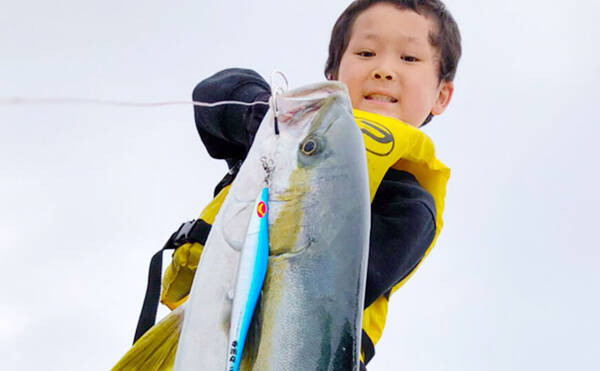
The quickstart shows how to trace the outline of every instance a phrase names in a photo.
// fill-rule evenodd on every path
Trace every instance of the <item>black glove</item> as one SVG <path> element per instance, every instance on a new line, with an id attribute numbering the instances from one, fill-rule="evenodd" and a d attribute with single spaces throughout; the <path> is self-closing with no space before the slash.
<path id="1" fill-rule="evenodd" d="M 226 159 L 230 168 L 240 160 L 244 159 L 251 145 L 259 125 L 268 109 L 266 105 L 243 106 L 239 105 L 222 105 L 224 106 L 210 107 L 194 106 L 194 113 L 196 126 L 201 138 L 211 157 L 219 159 Z M 217 101 L 232 100 L 251 103 L 258 100 L 267 102 L 270 96 L 270 88 L 266 81 L 254 71 L 245 69 L 234 68 L 221 71 L 199 83 L 193 91 L 193 100 L 212 103 Z"/>

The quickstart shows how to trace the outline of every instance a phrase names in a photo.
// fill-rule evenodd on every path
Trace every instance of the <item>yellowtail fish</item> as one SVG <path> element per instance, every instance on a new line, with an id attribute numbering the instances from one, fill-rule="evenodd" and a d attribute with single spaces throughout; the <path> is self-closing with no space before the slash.
<path id="1" fill-rule="evenodd" d="M 278 133 L 274 129 L 274 113 L 269 111 L 261 124 L 251 148 L 215 220 L 197 268 L 188 300 L 146 333 L 112 370 L 193 370 L 220 371 L 229 370 L 228 361 L 233 299 L 230 293 L 234 287 L 251 213 L 255 212 L 256 197 L 269 180 L 269 205 L 268 209 L 269 249 L 268 266 L 261 294 L 249 328 L 239 369 L 243 371 L 358 370 L 370 219 L 369 187 L 363 138 L 354 118 L 345 85 L 335 82 L 326 82 L 293 90 L 276 96 Z"/>

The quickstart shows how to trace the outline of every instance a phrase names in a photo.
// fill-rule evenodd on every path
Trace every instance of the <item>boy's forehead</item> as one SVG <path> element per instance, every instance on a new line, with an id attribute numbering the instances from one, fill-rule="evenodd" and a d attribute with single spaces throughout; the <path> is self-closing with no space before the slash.
<path id="1" fill-rule="evenodd" d="M 386 38 L 379 34 L 374 33 L 370 30 L 363 30 L 363 32 L 357 32 L 355 36 L 352 36 L 358 39 L 378 41 L 383 41 L 381 40 Z M 407 43 L 417 44 L 422 42 L 422 38 L 420 38 L 414 35 L 408 34 L 397 34 L 396 37 Z"/>
<path id="2" fill-rule="evenodd" d="M 357 16 L 352 25 L 350 36 L 350 41 L 358 40 L 371 41 L 379 41 L 395 39 L 400 42 L 414 44 L 429 44 L 429 36 L 434 32 L 435 24 L 430 18 L 420 14 L 410 9 L 401 9 L 391 4 L 383 3 L 378 3 L 366 9 Z"/>

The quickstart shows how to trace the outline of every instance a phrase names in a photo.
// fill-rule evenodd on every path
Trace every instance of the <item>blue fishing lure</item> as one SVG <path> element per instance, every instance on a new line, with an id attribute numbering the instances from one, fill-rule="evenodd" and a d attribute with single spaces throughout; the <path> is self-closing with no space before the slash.
<path id="1" fill-rule="evenodd" d="M 229 338 L 229 344 L 227 358 L 227 371 L 238 371 L 247 334 L 254 310 L 259 297 L 266 273 L 267 267 L 269 246 L 268 235 L 268 188 L 264 187 L 255 203 L 250 219 L 244 244 L 242 249 L 234 291 Z"/>

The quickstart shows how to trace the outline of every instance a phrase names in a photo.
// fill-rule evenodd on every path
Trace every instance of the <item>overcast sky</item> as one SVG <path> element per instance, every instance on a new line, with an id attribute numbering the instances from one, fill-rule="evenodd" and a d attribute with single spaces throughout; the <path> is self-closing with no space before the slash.
<path id="1" fill-rule="evenodd" d="M 600 328 L 598 215 L 600 207 L 598 89 L 600 82 L 598 3 L 594 1 L 448 1 L 462 33 L 464 53 L 457 72 L 455 95 L 447 111 L 424 129 L 436 145 L 438 157 L 452 169 L 443 230 L 436 246 L 414 277 L 392 297 L 388 323 L 369 371 L 414 370 L 596 370 Z M 226 164 L 209 158 L 195 130 L 191 106 L 136 108 L 83 105 L 0 106 L 0 368 L 4 370 L 108 370 L 130 347 L 145 288 L 149 259 L 180 223 L 196 217 L 211 197 L 212 190 L 226 169 Z M 284 71 L 293 87 L 324 80 L 322 74 L 331 27 L 349 1 L 249 1 L 239 2 L 195 1 L 3 1 L 0 14 L 0 97 L 74 97 L 140 101 L 189 100 L 195 83 L 221 69 L 235 66 L 253 68 L 267 78 L 273 69 Z"/>

